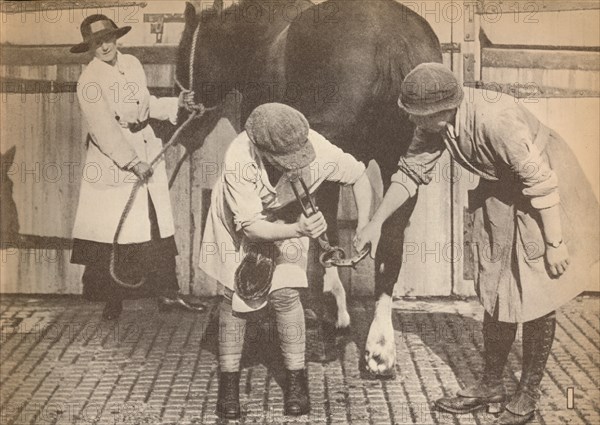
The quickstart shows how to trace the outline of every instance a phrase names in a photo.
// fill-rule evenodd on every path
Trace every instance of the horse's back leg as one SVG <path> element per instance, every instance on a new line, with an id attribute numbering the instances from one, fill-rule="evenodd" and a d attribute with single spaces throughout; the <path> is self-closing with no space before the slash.
<path id="1" fill-rule="evenodd" d="M 325 182 L 318 191 L 317 196 L 317 204 L 322 212 L 328 225 L 327 235 L 331 246 L 339 245 L 339 230 L 337 222 L 338 207 L 340 192 L 339 185 L 329 182 Z M 346 293 L 337 269 L 333 267 L 325 269 L 323 280 L 323 292 L 332 294 L 335 300 L 337 309 L 336 328 L 344 328 L 350 326 L 350 317 L 347 310 L 346 297 Z M 319 275 L 323 275 L 322 269 L 319 264 L 318 270 Z M 313 256 L 316 260 L 319 256 Z"/>

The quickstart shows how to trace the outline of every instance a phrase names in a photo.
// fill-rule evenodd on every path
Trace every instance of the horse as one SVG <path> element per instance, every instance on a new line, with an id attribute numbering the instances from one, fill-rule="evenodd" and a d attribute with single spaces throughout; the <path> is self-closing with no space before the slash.
<path id="1" fill-rule="evenodd" d="M 330 0 L 317 4 L 304 0 L 240 0 L 224 7 L 222 0 L 215 0 L 211 7 L 200 1 L 187 3 L 184 14 L 185 22 L 177 56 L 176 77 L 180 89 L 194 90 L 197 100 L 208 110 L 203 121 L 213 123 L 226 96 L 234 90 L 241 94 L 241 118 L 243 123 L 254 108 L 263 103 L 277 101 L 294 107 L 306 116 L 312 128 L 345 151 L 365 163 L 374 159 L 379 166 L 385 189 L 389 186 L 391 175 L 397 171 L 397 160 L 406 151 L 415 127 L 397 106 L 402 79 L 417 65 L 424 62 L 442 62 L 441 46 L 437 37 L 427 22 L 415 12 L 393 0 L 374 0 L 364 1 Z M 394 283 L 378 283 L 376 278 L 376 309 L 366 342 L 364 360 L 366 365 L 377 364 L 368 371 L 378 375 L 392 374 L 395 363 L 394 332 L 391 319 L 391 303 Z M 317 202 L 328 223 L 328 237 L 333 245 L 339 241 L 336 223 L 340 188 L 333 184 L 324 184 L 317 193 Z M 336 327 L 348 327 L 350 320 L 346 306 L 345 292 L 336 269 L 326 269 L 323 284 L 324 291 L 334 294 L 338 311 Z M 192 139 L 186 145 L 187 150 L 198 148 L 198 138 Z M 400 257 L 403 240 L 395 242 Z"/>

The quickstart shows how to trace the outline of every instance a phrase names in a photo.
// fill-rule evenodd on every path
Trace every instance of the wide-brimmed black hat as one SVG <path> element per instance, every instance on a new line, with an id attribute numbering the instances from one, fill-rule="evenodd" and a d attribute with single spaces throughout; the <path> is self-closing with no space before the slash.
<path id="1" fill-rule="evenodd" d="M 110 19 L 107 16 L 99 14 L 94 14 L 85 18 L 80 27 L 81 34 L 83 38 L 83 42 L 73 46 L 70 50 L 71 53 L 82 53 L 88 51 L 92 42 L 113 35 L 117 38 L 120 38 L 131 30 L 131 26 L 125 26 L 120 28 Z"/>

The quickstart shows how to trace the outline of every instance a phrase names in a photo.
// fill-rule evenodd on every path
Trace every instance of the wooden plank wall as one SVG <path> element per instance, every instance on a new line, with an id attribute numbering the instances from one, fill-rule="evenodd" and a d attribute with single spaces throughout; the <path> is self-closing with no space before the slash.
<path id="1" fill-rule="evenodd" d="M 593 66 L 597 54 L 598 10 L 587 2 L 545 2 L 515 2 L 516 14 L 504 12 L 498 21 L 490 18 L 490 3 L 481 2 L 480 13 L 474 16 L 474 30 L 467 28 L 465 9 L 459 21 L 448 20 L 447 12 L 458 3 L 450 1 L 423 2 L 401 1 L 427 19 L 445 47 L 444 62 L 462 80 L 472 73 L 474 79 L 486 82 L 527 83 L 534 81 L 549 89 L 531 109 L 564 136 L 578 130 L 581 159 L 592 180 L 598 181 L 597 153 L 598 125 L 598 69 Z M 2 251 L 2 291 L 34 293 L 80 293 L 80 267 L 69 264 L 68 244 L 77 201 L 81 168 L 74 167 L 71 175 L 65 163 L 81 163 L 84 155 L 82 140 L 86 132 L 74 94 L 67 89 L 53 97 L 35 94 L 8 93 L 4 86 L 0 114 L 3 124 L 0 134 L 3 154 L 14 144 L 18 147 L 10 177 L 14 185 L 14 200 L 19 214 L 21 235 L 34 235 L 18 248 L 6 245 Z M 449 178 L 458 168 L 448 157 L 439 162 L 439 180 L 424 188 L 407 232 L 405 263 L 396 287 L 395 295 L 474 295 L 468 252 L 468 218 L 465 214 L 467 190 L 476 186 L 477 179 L 463 170 L 456 182 Z M 214 131 L 208 135 L 202 148 L 187 157 L 182 147 L 168 153 L 168 166 L 171 171 L 180 162 L 172 193 L 179 251 L 178 270 L 182 290 L 196 294 L 215 295 L 217 284 L 203 275 L 198 266 L 203 225 L 212 186 L 226 147 L 240 129 L 239 110 L 232 96 Z M 52 81 L 59 85 L 76 82 L 86 58 L 68 54 L 66 44 L 80 37 L 75 24 L 56 32 L 54 26 L 25 39 L 50 44 L 24 54 L 23 47 L 3 45 L 0 78 L 27 79 Z M 128 38 L 145 47 L 123 46 L 122 51 L 131 52 L 144 60 L 150 85 L 157 94 L 166 95 L 172 86 L 174 55 L 173 46 L 152 45 L 154 36 L 149 33 L 149 23 L 139 19 Z M 342 277 L 348 291 L 354 296 L 373 293 L 372 263 L 369 259 L 355 271 L 342 271 Z M 350 249 L 355 213 L 350 190 L 345 190 L 341 202 L 340 219 L 346 222 L 342 237 L 345 249 Z M 23 42 L 23 23 L 13 15 L 2 27 L 2 40 L 16 43 Z M 183 2 L 150 2 L 142 12 L 183 11 Z M 563 58 L 573 57 L 569 67 L 558 69 L 550 65 L 556 56 L 550 49 L 559 46 L 563 51 Z M 165 41 L 176 42 L 182 24 L 166 25 Z M 369 172 L 377 192 L 382 190 L 377 167 L 371 164 Z M 537 66 L 532 57 L 548 59 L 547 68 Z M 474 70 L 466 69 L 468 53 L 474 56 Z M 488 40 L 470 37 L 482 28 Z M 55 182 L 58 164 L 62 167 L 62 177 Z M 539 8 L 531 15 L 530 4 Z M 529 23 L 526 19 L 538 19 L 538 24 Z M 35 180 L 38 162 L 40 181 Z M 36 239 L 36 235 L 59 239 Z M 574 87 L 582 93 L 568 92 Z M 520 56 L 529 66 L 518 61 Z M 39 246 L 45 240 L 48 246 Z"/>
<path id="2" fill-rule="evenodd" d="M 15 145 L 16 149 L 15 159 L 6 174 L 13 184 L 12 197 L 18 212 L 20 240 L 6 242 L 2 248 L 2 292 L 39 293 L 81 293 L 81 267 L 69 263 L 70 256 L 69 243 L 75 215 L 82 173 L 86 171 L 92 174 L 94 170 L 84 170 L 86 125 L 82 118 L 72 83 L 76 82 L 83 67 L 79 56 L 57 53 L 52 56 L 58 64 L 44 65 L 43 61 L 48 59 L 35 54 L 37 49 L 3 49 L 3 64 L 0 68 L 2 83 L 2 106 L 0 118 L 3 124 L 0 135 L 3 153 Z M 173 205 L 186 208 L 174 208 L 178 246 L 182 254 L 178 258 L 178 272 L 182 291 L 187 292 L 194 290 L 190 285 L 190 244 L 191 210 L 202 206 L 192 204 L 190 189 L 191 182 L 190 171 L 191 159 L 186 158 L 179 169 L 171 192 Z M 151 91 L 163 95 L 171 92 L 174 68 L 171 64 L 150 63 L 144 65 Z M 169 151 L 167 157 L 168 169 L 172 171 L 183 155 L 185 149 L 178 147 Z M 22 91 L 21 80 L 37 80 Z M 49 88 L 47 81 L 53 81 L 53 93 L 39 93 Z M 170 48 L 170 54 L 162 56 L 162 62 L 170 59 L 174 49 Z"/>
<path id="3" fill-rule="evenodd" d="M 184 291 L 204 295 L 214 295 L 217 291 L 216 283 L 205 276 L 198 267 L 203 224 L 212 185 L 216 176 L 212 171 L 215 164 L 218 171 L 225 148 L 240 128 L 238 107 L 233 100 L 227 106 L 225 116 L 207 138 L 204 147 L 184 159 L 184 150 L 171 150 L 168 155 L 169 170 L 182 160 L 172 193 L 179 251 L 178 266 L 180 285 Z M 421 191 L 420 201 L 407 233 L 406 263 L 396 288 L 396 295 L 447 295 L 452 292 L 450 252 L 451 234 L 449 183 L 441 173 L 447 171 L 449 164 L 447 160 L 440 162 L 440 179 Z M 54 149 L 49 157 L 63 162 L 67 151 L 69 161 L 81 162 L 84 154 L 81 140 L 86 131 L 73 93 L 63 93 L 53 105 L 33 102 L 38 94 L 3 93 L 7 100 L 2 111 L 3 122 L 15 123 L 2 129 L 2 153 L 11 147 L 4 142 L 12 139 L 19 142 L 17 162 L 28 164 L 36 158 L 46 158 L 44 149 Z M 23 39 L 23 21 L 12 15 L 3 29 L 3 39 L 15 43 L 50 43 L 50 46 L 30 47 L 26 54 L 20 46 L 3 46 L 0 77 L 54 81 L 59 84 L 69 84 L 76 81 L 87 58 L 69 54 L 66 44 L 79 37 L 75 27 L 58 32 L 52 27 Z M 14 189 L 19 215 L 23 217 L 22 234 L 59 237 L 68 243 L 78 197 L 80 170 L 71 183 L 58 182 L 48 192 L 43 184 L 29 181 L 16 182 Z M 50 293 L 81 293 L 79 279 L 81 268 L 69 264 L 69 249 L 53 249 L 46 257 L 58 252 L 61 260 L 40 265 L 22 248 L 4 252 L 11 255 L 4 268 L 2 290 L 6 292 Z M 173 46 L 150 45 L 149 24 L 138 22 L 125 42 L 132 40 L 146 47 L 121 46 L 122 51 L 131 53 L 144 60 L 150 86 L 157 90 L 171 87 L 173 69 L 169 64 L 174 63 Z M 353 295 L 371 294 L 373 290 L 373 263 L 369 259 L 356 271 L 343 270 L 341 274 L 347 289 Z M 344 190 L 340 205 L 340 218 L 343 222 L 342 239 L 345 250 L 350 251 L 356 215 L 350 190 Z M 417 10 L 431 23 L 442 42 L 452 46 L 451 24 L 424 10 Z M 444 56 L 444 62 L 460 73 L 461 65 L 460 54 L 451 48 Z M 381 183 L 377 166 L 373 164 L 368 168 L 375 190 L 381 193 Z M 143 13 L 167 9 L 156 2 L 143 9 Z M 48 199 L 42 209 L 34 193 L 45 193 Z M 45 118 L 52 107 L 50 114 L 60 124 L 52 124 Z M 175 24 L 168 30 L 181 29 L 181 24 Z M 30 22 L 35 16 L 29 14 L 26 20 Z M 48 32 L 49 39 L 40 35 Z M 27 150 L 29 157 L 22 157 Z"/>
<path id="4" fill-rule="evenodd" d="M 209 172 L 216 163 L 218 169 L 225 149 L 240 128 L 239 115 L 233 100 L 228 104 L 225 116 L 206 140 L 204 147 L 183 160 L 172 191 L 177 232 L 176 236 L 179 249 L 178 266 L 181 287 L 184 291 L 204 295 L 214 295 L 217 291 L 217 284 L 202 273 L 198 266 L 203 224 L 212 185 L 216 176 Z M 411 241 L 406 266 L 397 286 L 399 295 L 448 295 L 451 290 L 449 262 L 440 260 L 441 255 L 448 256 L 446 248 L 450 240 L 450 221 L 444 210 L 450 207 L 447 183 L 441 182 L 423 190 L 415 218 L 411 223 L 407 240 Z M 60 83 L 74 83 L 87 59 L 67 53 L 67 46 L 30 47 L 26 54 L 20 46 L 6 46 L 2 53 L 4 65 L 0 69 L 0 76 L 4 78 L 51 80 Z M 62 249 L 60 268 L 55 264 L 24 268 L 19 260 L 8 264 L 3 274 L 10 277 L 6 281 L 15 283 L 2 286 L 8 292 L 57 293 L 80 293 L 80 268 L 69 264 L 69 249 Z M 19 215 L 26 215 L 28 221 L 39 227 L 22 227 L 22 233 L 69 238 L 79 189 L 79 173 L 70 186 L 57 185 L 65 202 L 48 209 L 54 221 L 63 221 L 60 228 L 53 227 L 35 210 L 36 202 L 31 188 L 17 184 L 15 188 L 19 202 Z M 77 161 L 81 161 L 84 153 L 81 141 L 85 131 L 85 125 L 71 134 L 53 133 L 37 124 L 41 111 L 33 110 L 32 100 L 37 94 L 5 93 L 8 106 L 23 101 L 25 110 L 22 121 L 14 121 L 12 115 L 17 110 L 10 106 L 2 111 L 4 122 L 15 122 L 16 128 L 35 125 L 40 134 L 53 135 L 56 156 L 67 150 Z M 131 53 L 144 60 L 150 87 L 167 89 L 171 85 L 173 70 L 167 63 L 174 63 L 172 46 L 133 47 L 122 46 L 121 51 Z M 342 277 L 348 291 L 353 294 L 369 294 L 373 292 L 372 263 L 369 259 L 356 271 L 343 270 Z M 345 222 L 342 238 L 346 250 L 350 252 L 354 226 L 355 212 L 351 191 L 345 190 L 340 203 L 340 219 Z M 57 100 L 71 106 L 71 111 L 61 113 L 62 121 L 80 125 L 81 119 L 76 99 L 71 92 Z M 167 157 L 170 169 L 183 158 L 184 152 L 172 150 Z M 374 185 L 381 191 L 381 181 L 376 165 L 371 165 L 369 171 Z M 27 145 L 42 145 L 39 135 L 35 138 L 14 137 Z M 450 53 L 445 55 L 446 64 L 459 60 Z M 445 37 L 450 35 L 448 28 L 439 27 Z M 16 250 L 12 257 L 22 258 L 22 250 Z M 52 276 L 52 284 L 44 281 L 47 276 Z M 39 226 L 47 226 L 47 232 L 40 231 Z M 446 206 L 440 209 L 440 198 Z M 3 144 L 2 152 L 10 147 Z"/>
<path id="5" fill-rule="evenodd" d="M 78 104 L 71 94 L 64 93 L 48 94 L 14 94 L 2 93 L 3 98 L 0 119 L 3 123 L 0 133 L 2 152 L 16 145 L 14 162 L 7 171 L 7 176 L 13 183 L 12 200 L 3 198 L 2 203 L 14 201 L 18 210 L 19 234 L 69 238 L 77 203 L 78 188 L 81 177 L 83 148 L 81 123 Z M 77 293 L 80 269 L 69 264 L 70 250 L 57 247 L 54 241 L 38 240 L 42 245 L 36 244 L 18 249 L 11 243 L 2 250 L 2 292 Z M 29 78 L 46 78 L 50 74 L 56 74 L 56 70 L 48 67 L 37 67 L 18 72 L 14 68 L 5 74 Z"/>
<path id="6" fill-rule="evenodd" d="M 150 46 L 156 44 L 156 35 L 151 33 L 151 24 L 145 17 L 149 14 L 182 14 L 185 9 L 185 1 L 179 0 L 155 0 L 143 2 L 115 1 L 100 0 L 87 2 L 81 1 L 76 2 L 56 1 L 33 1 L 29 2 L 13 1 L 0 3 L 0 13 L 2 13 L 2 25 L 0 25 L 0 34 L 3 43 L 9 43 L 13 45 L 66 45 L 74 43 L 81 39 L 79 25 L 84 18 L 95 13 L 101 13 L 113 20 L 120 27 L 126 25 L 132 27 L 131 31 L 119 42 L 126 46 Z M 167 22 L 163 29 L 162 44 L 178 44 L 183 26 L 183 22 Z"/>
<path id="7" fill-rule="evenodd" d="M 85 154 L 83 141 L 87 133 L 86 124 L 82 120 L 73 85 L 77 80 L 84 65 L 80 57 L 67 54 L 64 47 L 38 48 L 11 47 L 3 50 L 3 64 L 0 69 L 4 102 L 1 114 L 2 122 L 11 123 L 2 127 L 2 153 L 16 145 L 15 166 L 10 171 L 14 198 L 19 218 L 21 234 L 37 236 L 36 243 L 26 248 L 12 244 L 5 246 L 4 255 L 7 259 L 2 272 L 2 292 L 41 293 L 81 293 L 80 278 L 83 268 L 69 263 L 70 252 L 68 248 L 75 214 Z M 204 220 L 210 199 L 210 191 L 218 176 L 225 150 L 241 128 L 238 107 L 239 96 L 228 96 L 223 115 L 211 133 L 206 136 L 204 146 L 188 156 L 182 146 L 170 150 L 167 155 L 169 173 L 178 168 L 171 192 L 176 226 L 176 237 L 180 254 L 177 261 L 180 285 L 183 291 L 203 295 L 216 295 L 218 286 L 198 268 Z M 169 93 L 173 79 L 174 68 L 171 64 L 148 63 L 144 64 L 151 92 Z M 150 51 L 146 48 L 127 48 L 121 49 L 152 62 L 173 62 L 174 50 L 173 46 Z M 61 238 L 61 249 L 54 246 L 38 246 L 45 241 L 38 236 Z M 344 220 L 352 220 L 354 212 L 346 212 L 344 206 L 339 216 Z M 341 202 L 342 206 L 351 204 L 348 192 Z M 57 93 L 38 93 L 54 89 Z M 43 64 L 51 61 L 58 62 L 52 65 Z M 26 80 L 28 84 L 24 90 L 22 85 Z"/>
<path id="8" fill-rule="evenodd" d="M 394 292 L 394 296 L 449 296 L 452 292 L 452 254 L 453 256 L 451 211 L 451 160 L 448 154 L 444 154 L 437 164 L 431 184 L 420 187 L 418 201 L 405 233 L 403 263 Z M 444 64 L 451 68 L 455 65 L 454 71 L 460 77 L 459 53 L 455 52 L 445 43 L 447 47 L 443 56 Z"/>

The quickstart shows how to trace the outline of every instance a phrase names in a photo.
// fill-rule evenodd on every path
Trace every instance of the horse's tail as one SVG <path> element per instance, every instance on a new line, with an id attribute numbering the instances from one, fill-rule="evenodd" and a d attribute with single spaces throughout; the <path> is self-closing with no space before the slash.
<path id="1" fill-rule="evenodd" d="M 441 62 L 441 52 L 438 57 L 435 51 L 426 56 L 418 53 L 413 49 L 408 48 L 401 43 L 389 43 L 389 41 L 382 40 L 377 44 L 374 61 L 377 68 L 377 76 L 374 86 L 374 97 L 378 99 L 382 99 L 395 102 L 400 94 L 400 88 L 403 80 L 412 69 L 421 63 L 426 62 Z"/>
<path id="2" fill-rule="evenodd" d="M 285 56 L 289 26 L 288 24 L 274 39 L 267 47 L 265 66 L 266 66 L 266 77 L 269 82 L 277 82 L 281 85 L 285 85 Z"/>
<path id="3" fill-rule="evenodd" d="M 427 21 L 415 12 L 401 4 L 395 4 L 390 9 L 385 19 L 385 28 L 377 35 L 375 62 L 377 69 L 377 77 L 374 91 L 377 98 L 396 102 L 400 89 L 401 83 L 408 73 L 418 65 L 425 62 L 435 62 L 442 63 L 441 45 L 437 36 Z M 390 16 L 394 16 L 396 20 L 390 20 Z"/>
<path id="4" fill-rule="evenodd" d="M 377 76 L 373 88 L 373 98 L 382 100 L 386 103 L 395 101 L 399 94 L 401 85 L 406 73 L 403 69 L 406 65 L 402 62 L 403 54 L 405 57 L 407 52 L 402 50 L 398 45 L 386 43 L 382 41 L 376 45 L 376 51 L 374 60 L 377 71 Z"/>

